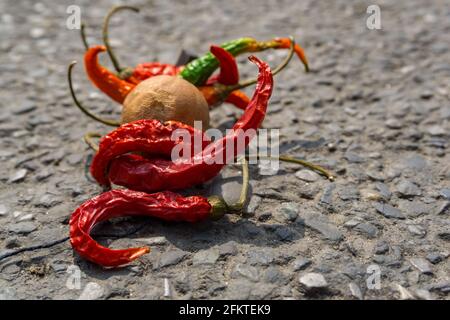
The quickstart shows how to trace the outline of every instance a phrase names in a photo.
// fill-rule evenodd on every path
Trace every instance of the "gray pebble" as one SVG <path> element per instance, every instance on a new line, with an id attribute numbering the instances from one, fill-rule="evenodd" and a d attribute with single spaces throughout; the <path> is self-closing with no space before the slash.
<path id="1" fill-rule="evenodd" d="M 279 268 L 275 267 L 271 266 L 273 267 L 266 268 L 268 269 L 264 272 L 263 279 L 265 282 L 272 283 L 279 285 L 286 283 L 287 278 Z"/>
<path id="2" fill-rule="evenodd" d="M 188 253 L 184 251 L 177 249 L 163 253 L 160 257 L 158 265 L 160 267 L 164 267 L 177 264 L 181 261 L 186 257 Z"/>
<path id="3" fill-rule="evenodd" d="M 227 295 L 227 299 L 246 300 L 248 300 L 252 291 L 254 288 L 254 283 L 244 279 L 232 279 L 228 284 L 226 293 Z"/>
<path id="4" fill-rule="evenodd" d="M 403 213 L 398 209 L 388 204 L 382 203 L 375 203 L 374 206 L 377 211 L 383 215 L 388 218 L 405 219 L 405 217 Z"/>
<path id="5" fill-rule="evenodd" d="M 401 180 L 397 185 L 397 190 L 402 196 L 406 197 L 410 197 L 417 196 L 421 195 L 421 191 L 419 187 L 415 184 L 410 181 L 406 180 Z"/>
<path id="6" fill-rule="evenodd" d="M 386 121 L 385 123 L 388 128 L 393 129 L 401 129 L 403 127 L 403 123 L 397 119 L 395 118 L 391 118 L 387 120 Z"/>
<path id="7" fill-rule="evenodd" d="M 377 243 L 374 249 L 374 253 L 377 254 L 384 254 L 388 252 L 389 250 L 389 246 L 387 242 L 385 241 L 381 241 Z"/>
<path id="8" fill-rule="evenodd" d="M 332 200 L 333 202 L 332 195 L 333 197 L 333 192 L 336 186 L 337 185 L 333 183 L 333 184 L 328 185 L 324 190 L 320 199 L 320 204 L 327 206 L 333 205 L 332 204 Z"/>
<path id="9" fill-rule="evenodd" d="M 259 272 L 257 268 L 249 265 L 238 263 L 235 267 L 232 272 L 232 275 L 234 278 L 239 277 L 243 277 L 248 279 L 254 282 L 258 281 L 260 277 Z"/>
<path id="10" fill-rule="evenodd" d="M 445 199 L 450 200 L 450 188 L 444 188 L 440 190 L 440 195 L 445 198 Z"/>
<path id="11" fill-rule="evenodd" d="M 426 259 L 420 258 L 412 258 L 409 260 L 412 265 L 422 273 L 425 274 L 431 274 L 433 273 L 432 268 L 428 261 Z"/>
<path id="12" fill-rule="evenodd" d="M 344 223 L 344 226 L 348 228 L 352 228 L 356 226 L 362 222 L 362 219 L 358 218 L 354 218 L 349 220 Z"/>
<path id="13" fill-rule="evenodd" d="M 422 289 L 416 289 L 415 292 L 415 296 L 420 299 L 423 300 L 433 300 L 433 299 L 430 292 L 428 290 Z"/>
<path id="14" fill-rule="evenodd" d="M 6 205 L 2 204 L 0 204 L 0 217 L 3 216 L 7 215 L 8 211 L 8 207 Z"/>
<path id="15" fill-rule="evenodd" d="M 291 228 L 290 228 L 286 226 L 277 226 L 274 231 L 275 235 L 282 241 L 292 241 L 296 239 L 298 235 L 298 233 Z"/>
<path id="16" fill-rule="evenodd" d="M 443 136 L 447 134 L 449 132 L 444 128 L 441 126 L 435 125 L 427 128 L 427 132 L 432 136 Z"/>
<path id="17" fill-rule="evenodd" d="M 364 298 L 363 294 L 359 285 L 353 282 L 352 281 L 349 285 L 350 293 L 351 291 L 352 296 L 360 300 L 363 300 Z"/>
<path id="18" fill-rule="evenodd" d="M 253 250 L 247 253 L 247 262 L 251 265 L 259 265 L 266 266 L 270 264 L 274 261 L 274 256 L 270 251 L 264 250 Z"/>
<path id="19" fill-rule="evenodd" d="M 360 194 L 359 190 L 355 187 L 351 185 L 347 185 L 340 189 L 338 193 L 340 199 L 344 201 L 356 200 L 359 199 L 360 195 Z"/>
<path id="20" fill-rule="evenodd" d="M 416 225 L 412 224 L 407 226 L 408 230 L 410 233 L 419 237 L 424 237 L 426 235 L 426 231 L 422 226 L 418 225 Z"/>
<path id="21" fill-rule="evenodd" d="M 418 200 L 405 200 L 401 199 L 398 203 L 398 208 L 403 212 L 409 217 L 417 217 L 421 215 L 428 214 L 432 211 L 432 207 Z"/>
<path id="22" fill-rule="evenodd" d="M 358 231 L 364 235 L 368 238 L 375 238 L 378 234 L 378 228 L 372 224 L 370 223 L 359 223 L 354 229 Z"/>
<path id="23" fill-rule="evenodd" d="M 35 176 L 36 181 L 40 182 L 45 180 L 52 176 L 53 174 L 53 172 L 46 168 L 37 173 L 36 178 Z"/>
<path id="24" fill-rule="evenodd" d="M 295 176 L 301 180 L 308 182 L 314 182 L 318 180 L 319 179 L 319 175 L 311 170 L 303 169 L 298 171 L 295 174 Z"/>
<path id="25" fill-rule="evenodd" d="M 101 285 L 94 282 L 89 282 L 85 287 L 79 297 L 78 300 L 96 300 L 101 298 L 104 294 L 104 289 Z"/>
<path id="26" fill-rule="evenodd" d="M 317 213 L 313 213 L 308 215 L 305 219 L 305 225 L 314 230 L 318 232 L 326 239 L 333 241 L 341 241 L 343 237 L 342 233 L 335 225 L 331 224 L 325 216 Z"/>
<path id="27" fill-rule="evenodd" d="M 73 154 L 69 155 L 66 159 L 69 164 L 74 166 L 80 164 L 82 161 L 84 157 L 83 154 L 79 153 L 81 154 Z"/>
<path id="28" fill-rule="evenodd" d="M 223 244 L 219 247 L 219 255 L 222 256 L 233 256 L 237 254 L 238 252 L 238 251 L 236 243 L 237 242 L 231 241 L 228 242 Z"/>
<path id="29" fill-rule="evenodd" d="M 252 195 L 248 204 L 246 208 L 246 212 L 252 214 L 254 214 L 261 203 L 262 202 L 262 198 L 256 195 Z"/>
<path id="30" fill-rule="evenodd" d="M 219 257 L 219 250 L 214 248 L 210 248 L 212 249 L 204 250 L 200 251 L 194 254 L 193 259 L 193 264 L 194 266 L 199 265 L 214 265 L 218 259 Z"/>
<path id="31" fill-rule="evenodd" d="M 280 205 L 279 209 L 275 212 L 275 216 L 274 216 L 277 221 L 284 223 L 291 222 L 295 221 L 298 215 L 299 211 L 298 204 L 293 202 L 285 202 Z"/>
<path id="32" fill-rule="evenodd" d="M 20 182 L 24 180 L 28 172 L 27 169 L 20 169 L 15 172 L 9 177 L 8 182 L 13 183 L 15 183 Z"/>
<path id="33" fill-rule="evenodd" d="M 311 260 L 307 258 L 303 257 L 298 257 L 300 258 L 295 259 L 293 263 L 293 271 L 297 271 L 302 270 L 306 268 L 311 264 Z"/>
<path id="34" fill-rule="evenodd" d="M 357 154 L 353 152 L 346 152 L 344 156 L 345 159 L 350 163 L 362 163 L 366 160 L 364 158 Z"/>
<path id="35" fill-rule="evenodd" d="M 421 155 L 415 154 L 406 158 L 401 162 L 401 166 L 404 168 L 410 169 L 413 170 L 422 170 L 427 166 L 427 162 L 426 161 Z"/>
<path id="36" fill-rule="evenodd" d="M 400 295 L 399 299 L 402 300 L 415 300 L 415 298 L 411 292 L 399 284 L 396 284 L 395 287 L 397 291 L 398 291 Z"/>
<path id="37" fill-rule="evenodd" d="M 49 115 L 45 114 L 40 114 L 38 115 L 32 116 L 32 117 L 28 119 L 28 123 L 33 127 L 35 127 L 41 125 L 49 124 L 54 122 L 53 118 Z"/>
<path id="38" fill-rule="evenodd" d="M 41 206 L 46 208 L 50 208 L 62 203 L 62 200 L 58 197 L 52 194 L 48 193 L 45 193 L 40 199 L 38 203 L 38 206 Z"/>
<path id="39" fill-rule="evenodd" d="M 444 257 L 439 253 L 437 252 L 434 252 L 430 253 L 426 256 L 427 260 L 431 262 L 432 264 L 436 264 L 442 261 L 443 261 Z"/>
<path id="40" fill-rule="evenodd" d="M 231 182 L 226 182 L 220 185 L 220 189 L 221 189 L 220 193 L 227 204 L 231 204 L 235 203 L 239 200 L 242 187 L 242 186 L 241 182 L 235 181 L 229 181 Z"/>
<path id="41" fill-rule="evenodd" d="M 7 300 L 15 300 L 17 299 L 16 294 L 13 288 L 7 287 L 3 287 L 3 285 L 0 289 L 0 301 Z"/>
<path id="42" fill-rule="evenodd" d="M 19 115 L 27 113 L 35 110 L 37 108 L 36 103 L 30 100 L 25 100 L 21 105 L 13 110 L 13 112 L 15 115 Z"/>
<path id="43" fill-rule="evenodd" d="M 8 231 L 13 233 L 20 234 L 28 234 L 36 230 L 37 229 L 37 225 L 35 223 L 29 222 L 18 222 L 20 223 L 15 223 L 8 226 Z"/>

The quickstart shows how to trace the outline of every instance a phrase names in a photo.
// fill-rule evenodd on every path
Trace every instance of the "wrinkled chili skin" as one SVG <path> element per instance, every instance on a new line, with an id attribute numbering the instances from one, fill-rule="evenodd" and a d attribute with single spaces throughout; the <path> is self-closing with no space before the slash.
<path id="1" fill-rule="evenodd" d="M 148 119 L 146 120 L 139 120 L 124 124 L 116 130 L 105 136 L 100 140 L 99 149 L 93 160 L 91 167 L 91 175 L 102 185 L 109 186 L 109 180 L 106 172 L 110 164 L 110 161 L 116 157 L 130 152 L 137 151 L 144 152 L 148 156 L 155 157 L 156 171 L 163 171 L 167 166 L 170 161 L 173 148 L 179 144 L 186 144 L 191 146 L 191 154 L 195 153 L 194 146 L 194 139 L 196 138 L 202 142 L 200 150 L 210 142 L 209 138 L 205 136 L 203 132 L 185 124 L 175 121 L 168 121 L 164 123 L 154 119 Z M 174 140 L 172 136 L 176 130 L 186 130 L 192 140 L 184 141 L 181 138 Z M 158 176 L 155 176 L 154 184 L 158 184 Z M 166 188 L 152 189 L 155 190 L 165 190 Z M 139 156 L 133 155 L 133 159 Z"/>
<path id="2" fill-rule="evenodd" d="M 183 66 L 176 66 L 169 64 L 165 64 L 157 62 L 152 62 L 148 63 L 143 63 L 139 64 L 134 68 L 132 76 L 139 82 L 154 76 L 163 75 L 174 76 L 178 75 L 183 68 Z"/>
<path id="3" fill-rule="evenodd" d="M 213 76 L 208 79 L 207 84 L 211 85 L 217 82 L 226 85 L 233 85 L 238 83 L 239 79 L 239 74 L 236 61 L 234 57 L 231 53 L 224 49 L 218 46 L 210 46 L 210 51 L 216 58 L 219 62 L 220 70 L 219 74 L 217 76 Z"/>
<path id="4" fill-rule="evenodd" d="M 161 190 L 175 190 L 190 187 L 207 181 L 216 176 L 225 164 L 231 162 L 236 156 L 244 151 L 246 145 L 240 145 L 236 143 L 248 129 L 258 129 L 264 119 L 268 101 L 272 93 L 273 81 L 271 72 L 268 65 L 255 57 L 251 57 L 252 61 L 258 65 L 259 69 L 258 82 L 253 96 L 243 114 L 233 127 L 231 133 L 213 143 L 204 143 L 202 152 L 196 153 L 189 159 L 170 161 L 171 149 L 176 145 L 178 141 L 171 141 L 170 137 L 172 131 L 179 127 L 187 126 L 174 121 L 162 124 L 154 120 L 139 120 L 122 126 L 107 135 L 101 140 L 98 151 L 93 160 L 91 167 L 92 176 L 102 185 L 109 186 L 110 182 L 135 190 L 150 192 Z M 130 152 L 148 152 L 150 156 L 142 157 L 125 155 Z M 232 153 L 225 151 L 233 145 Z M 214 159 L 222 160 L 218 164 Z M 244 143 L 249 144 L 249 138 Z"/>
<path id="5" fill-rule="evenodd" d="M 115 101 L 122 104 L 129 92 L 134 88 L 135 84 L 123 80 L 106 68 L 100 65 L 98 59 L 98 54 L 107 50 L 104 46 L 95 46 L 88 49 L 85 54 L 84 59 L 85 69 L 88 77 L 95 86 Z"/>
<path id="6" fill-rule="evenodd" d="M 196 222 L 209 218 L 211 211 L 211 206 L 207 199 L 200 196 L 184 197 L 178 194 L 168 191 L 150 194 L 129 190 L 111 190 L 86 201 L 73 212 L 69 223 L 71 245 L 78 254 L 84 258 L 105 267 L 117 267 L 127 264 L 140 256 L 149 252 L 149 247 L 141 247 L 117 250 L 109 249 L 98 244 L 89 234 L 93 227 L 98 223 L 118 216 L 143 216 L 154 217 L 168 221 L 177 221 Z"/>

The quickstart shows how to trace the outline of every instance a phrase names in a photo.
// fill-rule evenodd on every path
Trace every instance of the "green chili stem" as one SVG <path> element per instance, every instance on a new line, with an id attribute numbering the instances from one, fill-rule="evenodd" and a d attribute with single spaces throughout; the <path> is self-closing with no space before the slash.
<path id="1" fill-rule="evenodd" d="M 247 200 L 247 196 L 249 187 L 249 173 L 248 162 L 247 160 L 244 156 L 242 159 L 242 187 L 240 196 L 239 200 L 235 203 L 231 205 L 228 206 L 229 210 L 233 211 L 237 211 L 241 212 L 243 209 Z"/>
<path id="2" fill-rule="evenodd" d="M 112 120 L 104 119 L 94 114 L 85 108 L 79 101 L 76 96 L 75 92 L 73 88 L 72 79 L 72 70 L 75 64 L 76 64 L 76 60 L 69 64 L 68 71 L 68 79 L 70 91 L 71 95 L 76 106 L 85 114 L 89 117 L 97 121 L 106 125 L 113 126 L 120 126 L 120 123 L 116 121 Z"/>
<path id="3" fill-rule="evenodd" d="M 80 32 L 81 38 L 86 51 L 89 49 L 89 46 L 85 32 L 85 23 L 81 23 Z"/>
<path id="4" fill-rule="evenodd" d="M 84 140 L 89 147 L 93 150 L 97 152 L 99 148 L 97 144 L 91 139 L 94 138 L 100 138 L 101 136 L 101 134 L 99 133 L 93 132 L 89 132 L 84 135 Z"/>
<path id="5" fill-rule="evenodd" d="M 109 12 L 105 18 L 103 25 L 103 41 L 105 46 L 107 50 L 107 52 L 114 66 L 115 70 L 119 73 L 123 70 L 122 69 L 114 52 L 109 42 L 109 32 L 108 34 L 109 23 L 112 16 L 117 12 L 123 10 L 130 10 L 135 12 L 139 12 L 138 8 L 131 6 L 123 5 L 121 6 L 114 6 Z"/>

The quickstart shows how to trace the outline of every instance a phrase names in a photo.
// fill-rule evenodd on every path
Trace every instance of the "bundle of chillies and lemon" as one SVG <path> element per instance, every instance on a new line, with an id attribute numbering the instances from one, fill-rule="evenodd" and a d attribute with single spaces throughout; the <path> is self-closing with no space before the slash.
<path id="1" fill-rule="evenodd" d="M 90 237 L 89 233 L 96 223 L 118 216 L 129 215 L 144 215 L 172 221 L 197 221 L 208 218 L 218 219 L 228 212 L 242 212 L 246 200 L 249 178 L 247 161 L 243 157 L 243 185 L 240 200 L 234 204 L 228 204 L 220 197 L 185 197 L 168 190 L 177 190 L 193 186 L 210 180 L 220 172 L 224 164 L 209 164 L 205 159 L 212 156 L 223 155 L 225 164 L 240 154 L 245 153 L 245 149 L 235 149 L 229 160 L 225 154 L 227 143 L 240 138 L 239 133 L 248 129 L 258 129 L 264 119 L 273 84 L 272 77 L 286 66 L 295 52 L 308 70 L 308 64 L 302 48 L 294 43 L 293 38 L 281 38 L 260 42 L 252 38 L 242 38 L 225 43 L 220 46 L 211 46 L 210 52 L 182 66 L 178 66 L 156 62 L 138 64 L 135 68 L 122 68 L 109 44 L 108 27 L 111 17 L 120 10 L 139 10 L 129 6 L 116 6 L 105 17 L 103 28 L 104 45 L 89 47 L 82 27 L 82 37 L 86 50 L 84 57 L 85 70 L 92 83 L 112 99 L 123 105 L 121 121 L 104 119 L 92 113 L 79 102 L 73 89 L 71 75 L 75 62 L 70 64 L 68 75 L 70 90 L 75 103 L 86 115 L 104 124 L 119 127 L 101 139 L 99 146 L 93 141 L 93 137 L 102 137 L 97 133 L 87 133 L 84 140 L 96 151 L 91 167 L 91 174 L 99 184 L 110 187 L 110 182 L 128 188 L 108 191 L 87 201 L 74 211 L 70 221 L 70 237 L 73 248 L 83 257 L 105 267 L 116 267 L 126 264 L 149 251 L 148 247 L 113 250 L 101 246 Z M 226 101 L 245 111 L 233 127 L 234 133 L 212 143 L 203 133 L 192 127 L 195 121 L 202 121 L 202 128 L 209 128 L 209 109 Z M 249 59 L 259 67 L 259 78 L 240 82 L 235 56 L 247 52 L 257 52 L 272 48 L 277 49 L 282 48 L 289 49 L 289 54 L 281 64 L 272 71 L 266 63 L 253 56 Z M 170 133 L 180 128 L 203 136 L 203 151 L 193 155 L 190 164 L 170 160 L 170 152 L 177 144 L 186 143 L 193 145 L 193 141 L 173 141 Z M 279 160 L 301 164 L 315 170 L 331 179 L 334 179 L 325 169 L 302 160 L 280 155 Z M 104 51 L 108 53 L 115 68 L 116 74 L 98 63 L 98 54 Z M 251 101 L 240 89 L 256 83 L 256 89 Z M 220 73 L 212 75 L 218 68 Z"/>

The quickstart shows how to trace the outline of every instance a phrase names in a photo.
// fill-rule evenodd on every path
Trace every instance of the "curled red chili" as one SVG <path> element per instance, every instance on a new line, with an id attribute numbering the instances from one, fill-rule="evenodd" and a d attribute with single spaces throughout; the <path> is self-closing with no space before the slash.
<path id="1" fill-rule="evenodd" d="M 105 267 L 116 267 L 126 264 L 151 250 L 147 247 L 142 247 L 114 250 L 101 246 L 88 234 L 97 223 L 119 216 L 148 216 L 170 221 L 180 221 L 193 222 L 215 217 L 216 211 L 212 208 L 217 205 L 215 201 L 199 196 L 184 197 L 175 193 L 168 191 L 151 194 L 128 190 L 111 190 L 89 200 L 76 209 L 70 220 L 70 240 L 73 247 L 79 255 L 86 259 Z"/>

